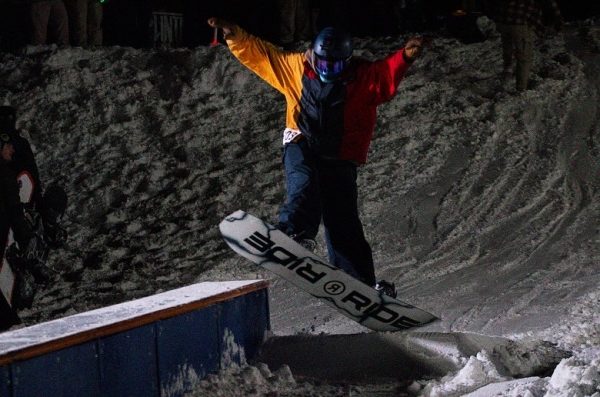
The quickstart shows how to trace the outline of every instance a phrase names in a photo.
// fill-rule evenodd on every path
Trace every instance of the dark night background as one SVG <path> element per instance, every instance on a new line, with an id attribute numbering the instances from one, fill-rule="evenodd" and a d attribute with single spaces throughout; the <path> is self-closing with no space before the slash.
<path id="1" fill-rule="evenodd" d="M 240 0 L 214 1 L 194 0 L 108 0 L 104 6 L 104 44 L 139 47 L 150 47 L 152 43 L 149 25 L 153 12 L 175 12 L 183 14 L 183 45 L 190 47 L 209 44 L 213 33 L 204 21 L 211 16 L 220 16 L 236 22 L 252 33 L 272 41 L 276 42 L 278 21 L 275 0 L 246 1 Z M 353 0 L 314 0 L 312 6 L 314 11 L 319 10 L 315 25 L 317 29 L 329 25 L 336 25 L 346 28 L 355 36 L 379 36 L 402 33 L 391 11 L 395 2 L 391 0 L 372 0 L 368 2 Z M 424 0 L 420 2 L 421 10 L 417 18 L 411 15 L 405 16 L 408 31 L 417 32 L 442 30 L 452 35 L 468 35 L 474 18 L 457 18 L 452 16 L 452 11 L 461 8 L 466 8 L 473 16 L 485 14 L 487 1 L 441 0 Z M 29 33 L 28 0 L 0 0 L 0 46 L 3 51 L 15 50 L 27 44 Z M 566 21 L 580 20 L 600 14 L 600 2 L 587 0 L 557 0 Z"/>

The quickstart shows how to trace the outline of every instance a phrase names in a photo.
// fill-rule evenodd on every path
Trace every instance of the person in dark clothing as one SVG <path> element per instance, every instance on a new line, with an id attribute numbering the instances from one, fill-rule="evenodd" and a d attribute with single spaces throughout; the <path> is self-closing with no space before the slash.
<path id="1" fill-rule="evenodd" d="M 50 279 L 51 273 L 45 262 L 48 251 L 48 246 L 46 242 L 38 233 L 39 229 L 29 212 L 25 210 L 21 200 L 17 175 L 10 165 L 15 154 L 14 144 L 9 134 L 0 132 L 0 271 L 9 284 L 0 286 L 0 291 L 3 296 L 0 303 L 0 315 L 9 317 L 4 322 L 0 322 L 0 330 L 19 322 L 15 311 L 27 307 L 31 307 L 35 293 L 35 283 L 45 283 Z"/>
<path id="2" fill-rule="evenodd" d="M 17 179 L 20 173 L 26 172 L 32 180 L 34 188 L 32 194 L 31 199 L 26 201 L 36 208 L 41 209 L 42 205 L 42 188 L 39 176 L 39 172 L 31 146 L 28 140 L 19 133 L 16 128 L 16 110 L 10 106 L 0 106 L 0 131 L 10 135 L 15 151 L 12 161 L 9 163 L 9 167 L 14 170 Z"/>
<path id="3" fill-rule="evenodd" d="M 20 135 L 16 127 L 16 110 L 9 106 L 0 106 L 0 278 L 4 281 L 0 285 L 0 329 L 5 329 L 20 322 L 16 311 L 31 306 L 37 289 L 36 284 L 46 284 L 52 276 L 53 271 L 45 264 L 50 247 L 58 247 L 66 240 L 66 232 L 57 224 L 66 207 L 66 193 L 56 186 L 49 186 L 43 195 L 37 166 L 32 149 L 27 139 Z"/>
<path id="4" fill-rule="evenodd" d="M 496 23 L 501 34 L 503 65 L 503 78 L 506 79 L 513 75 L 513 59 L 516 59 L 516 91 L 523 91 L 527 89 L 534 56 L 535 36 L 544 32 L 545 26 L 550 25 L 559 31 L 562 29 L 563 21 L 559 8 L 555 0 L 506 0 L 497 3 L 492 9 L 492 18 Z"/>
<path id="5" fill-rule="evenodd" d="M 27 244 L 32 235 L 32 233 L 24 217 L 24 215 L 20 202 L 16 177 L 12 169 L 7 165 L 12 161 L 14 154 L 14 147 L 9 135 L 5 133 L 0 132 L 0 274 L 5 281 L 0 287 L 0 330 L 4 330 L 15 324 L 19 324 L 20 320 L 14 309 L 14 290 L 12 286 L 14 279 L 14 273 L 8 264 L 5 256 L 5 252 L 9 239 L 10 227 L 14 227 L 13 235 L 20 240 L 22 244 Z"/>
<path id="6" fill-rule="evenodd" d="M 102 28 L 103 10 L 103 4 L 98 0 L 63 0 L 66 8 L 69 19 L 70 32 L 69 36 L 71 45 L 84 47 L 91 46 L 101 46 L 103 43 L 103 32 Z"/>
<path id="7" fill-rule="evenodd" d="M 309 40 L 311 35 L 311 9 L 309 0 L 277 0 L 280 21 L 279 42 L 286 50 L 292 48 L 296 42 Z"/>
<path id="8" fill-rule="evenodd" d="M 64 4 L 62 0 L 34 0 L 30 2 L 30 7 L 32 34 L 31 40 L 33 45 L 43 45 L 48 44 L 48 28 L 52 29 L 53 37 L 57 44 L 61 46 L 65 46 L 69 45 L 69 29 L 67 12 Z"/>
<path id="9" fill-rule="evenodd" d="M 0 311 L 5 312 L 8 304 L 12 311 L 31 306 L 35 292 L 35 283 L 44 284 L 50 280 L 54 272 L 45 264 L 50 248 L 60 247 L 66 241 L 66 232 L 59 225 L 59 221 L 66 208 L 67 199 L 64 190 L 55 185 L 49 186 L 43 194 L 37 165 L 30 145 L 27 139 L 20 135 L 16 127 L 16 110 L 9 106 L 0 106 L 0 138 L 2 158 L 0 164 L 0 257 L 2 261 L 0 272 L 5 272 L 5 277 L 14 278 L 14 286 L 7 289 L 6 285 L 0 286 L 7 302 L 0 306 Z"/>
<path id="10" fill-rule="evenodd" d="M 20 246 L 27 247 L 33 236 L 33 232 L 29 224 L 26 220 L 19 194 L 19 188 L 15 171 L 10 165 L 13 160 L 15 152 L 15 146 L 10 135 L 0 130 L 0 226 L 0 252 L 3 258 L 5 252 L 9 229 L 13 229 L 14 238 Z"/>
<path id="11" fill-rule="evenodd" d="M 357 167 L 366 162 L 368 149 L 374 132 L 377 106 L 392 99 L 396 95 L 398 85 L 414 60 L 420 55 L 423 44 L 423 38 L 409 38 L 405 47 L 394 52 L 385 58 L 374 62 L 352 57 L 353 47 L 351 35 L 331 27 L 324 28 L 316 37 L 311 48 L 305 52 L 286 52 L 267 42 L 251 35 L 235 24 L 212 17 L 208 22 L 210 26 L 222 29 L 230 51 L 247 67 L 284 95 L 287 102 L 286 125 L 283 140 L 283 159 L 287 183 L 287 199 L 280 211 L 278 228 L 308 248 L 313 248 L 321 220 L 323 221 L 330 262 L 353 276 L 391 296 L 396 294 L 393 284 L 376 280 L 371 249 L 365 238 L 358 211 Z"/>
<path id="12" fill-rule="evenodd" d="M 27 216 L 20 199 L 18 182 L 16 174 L 13 169 L 9 166 L 15 154 L 15 146 L 10 135 L 0 131 L 0 263 L 0 269 L 4 274 L 4 278 L 9 280 L 10 286 L 3 285 L 1 289 L 4 297 L 0 306 L 3 316 L 10 316 L 6 313 L 12 313 L 12 320 L 2 326 L 10 326 L 19 318 L 13 313 L 17 309 L 30 306 L 32 302 L 34 293 L 33 282 L 34 274 L 40 274 L 40 267 L 37 258 L 43 243 L 39 244 L 30 221 Z"/>

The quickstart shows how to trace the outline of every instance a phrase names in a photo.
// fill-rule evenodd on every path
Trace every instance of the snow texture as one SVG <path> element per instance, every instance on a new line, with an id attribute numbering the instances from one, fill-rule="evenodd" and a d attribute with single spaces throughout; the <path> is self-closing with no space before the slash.
<path id="1" fill-rule="evenodd" d="M 470 333 L 514 339 L 518 348 L 504 351 L 505 361 L 499 365 L 489 348 L 467 354 L 426 339 L 419 342 L 437 350 L 440 363 L 449 362 L 448 372 L 436 377 L 374 384 L 339 384 L 296 378 L 284 367 L 272 373 L 264 365 L 253 363 L 203 379 L 199 395 L 227 395 L 243 389 L 246 395 L 343 395 L 600 396 L 599 362 L 600 348 L 600 225 L 600 37 L 597 19 L 570 25 L 563 34 L 545 37 L 538 41 L 530 91 L 515 93 L 513 81 L 501 81 L 500 41 L 493 28 L 483 23 L 489 36 L 485 42 L 465 44 L 451 38 L 438 37 L 410 69 L 395 99 L 380 107 L 368 164 L 359 170 L 360 210 L 368 240 L 372 243 L 378 277 L 395 282 L 400 288 L 399 298 L 440 316 L 443 321 L 423 331 L 446 334 Z M 232 58 L 225 46 L 187 50 L 143 50 L 115 47 L 94 50 L 31 47 L 21 54 L 0 54 L 0 103 L 18 107 L 18 125 L 34 145 L 44 181 L 64 184 L 71 198 L 65 223 L 70 236 L 68 246 L 51 254 L 50 264 L 60 275 L 37 294 L 33 307 L 19 313 L 29 325 L 203 281 L 273 277 L 232 253 L 220 238 L 217 226 L 224 216 L 240 208 L 271 221 L 284 197 L 284 184 L 279 155 L 284 119 L 284 98 Z M 272 327 L 276 335 L 350 335 L 366 331 L 281 280 L 273 279 L 271 294 Z M 406 37 L 358 40 L 356 54 L 375 59 L 402 45 Z M 521 360 L 531 353 L 545 348 L 567 352 L 568 358 L 549 354 Z"/>

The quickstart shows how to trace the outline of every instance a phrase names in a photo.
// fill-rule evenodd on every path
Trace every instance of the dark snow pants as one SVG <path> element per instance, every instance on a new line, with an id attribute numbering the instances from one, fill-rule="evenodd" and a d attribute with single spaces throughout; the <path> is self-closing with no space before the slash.
<path id="1" fill-rule="evenodd" d="M 33 45 L 40 45 L 47 44 L 48 32 L 48 27 L 52 28 L 54 38 L 57 45 L 69 45 L 69 30 L 68 17 L 65 6 L 62 0 L 46 0 L 44 1 L 31 2 L 30 12 L 32 27 L 32 36 L 31 40 Z"/>
<path id="2" fill-rule="evenodd" d="M 503 67 L 505 71 L 509 71 L 513 63 L 513 58 L 516 58 L 516 90 L 523 91 L 527 89 L 529 78 L 533 63 L 534 53 L 535 30 L 532 26 L 524 25 L 509 25 L 499 24 L 498 28 L 501 34 L 503 61 Z"/>
<path id="3" fill-rule="evenodd" d="M 283 160 L 286 178 L 287 198 L 280 210 L 278 227 L 288 235 L 295 235 L 301 238 L 313 238 L 317 235 L 320 222 L 323 220 L 330 263 L 372 286 L 376 285 L 371 248 L 365 238 L 362 225 L 359 218 L 357 204 L 358 195 L 356 182 L 357 176 L 357 166 L 350 161 L 323 159 L 318 157 L 309 148 L 306 139 L 296 143 L 289 143 L 284 146 Z"/>

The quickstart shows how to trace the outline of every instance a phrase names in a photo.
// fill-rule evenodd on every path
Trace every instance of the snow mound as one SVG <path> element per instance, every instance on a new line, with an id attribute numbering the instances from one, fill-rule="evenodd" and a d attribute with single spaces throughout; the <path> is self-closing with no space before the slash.
<path id="1" fill-rule="evenodd" d="M 428 397 L 445 397 L 461 396 L 488 384 L 506 380 L 507 378 L 501 375 L 493 363 L 487 352 L 483 351 L 474 356 L 470 357 L 464 367 L 458 373 L 444 377 L 438 382 L 431 382 L 425 388 L 422 395 Z"/>
<path id="2" fill-rule="evenodd" d="M 562 361 L 557 367 L 548 383 L 548 390 L 545 397 L 580 396 L 596 396 L 600 395 L 600 358 L 597 358 L 588 364 L 580 361 L 575 358 L 570 358 Z"/>

